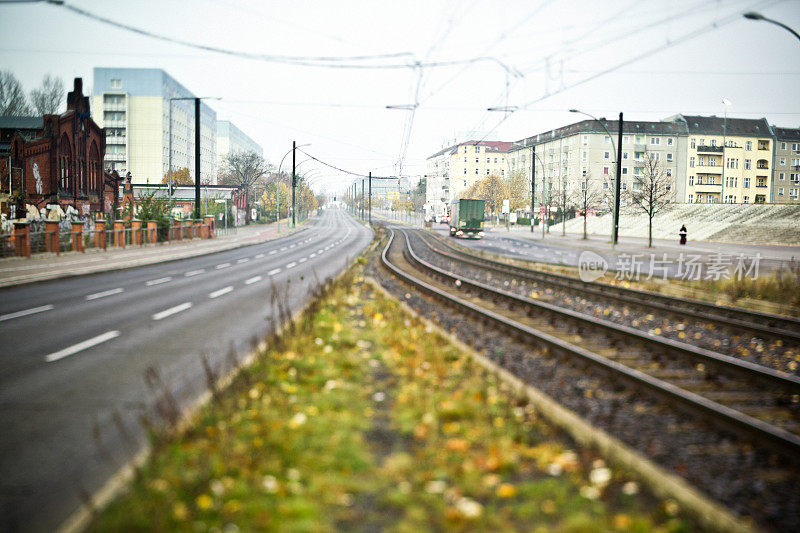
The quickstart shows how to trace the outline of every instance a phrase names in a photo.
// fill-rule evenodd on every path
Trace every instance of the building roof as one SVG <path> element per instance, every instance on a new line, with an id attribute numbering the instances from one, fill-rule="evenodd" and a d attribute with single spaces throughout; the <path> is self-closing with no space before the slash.
<path id="1" fill-rule="evenodd" d="M 600 119 L 599 122 L 591 119 L 587 119 L 569 125 L 532 136 L 513 143 L 512 151 L 518 150 L 528 147 L 532 144 L 537 144 L 568 137 L 578 134 L 590 133 L 595 134 L 606 134 L 610 132 L 613 136 L 619 132 L 619 121 Z M 687 131 L 685 124 L 679 122 L 651 121 L 623 121 L 623 135 L 643 134 L 650 135 L 685 135 Z"/>
<path id="2" fill-rule="evenodd" d="M 772 132 L 770 126 L 765 118 L 757 119 L 746 119 L 730 117 L 679 115 L 673 117 L 675 121 L 685 121 L 689 134 L 699 134 L 722 135 L 726 129 L 728 135 L 737 136 L 768 137 L 772 137 Z"/>
<path id="3" fill-rule="evenodd" d="M 201 185 L 201 198 L 230 198 L 231 193 L 235 191 L 239 188 L 234 186 L 212 185 Z M 168 184 L 133 184 L 134 196 L 138 198 L 145 194 L 155 192 L 155 197 L 166 197 L 168 192 Z M 193 186 L 173 186 L 173 198 L 176 200 L 195 200 L 195 187 Z M 119 187 L 121 195 L 124 186 L 121 182 Z"/>
<path id="4" fill-rule="evenodd" d="M 486 141 L 468 140 L 443 149 L 427 158 L 430 159 L 440 156 L 447 153 L 452 153 L 457 150 L 461 146 L 483 146 L 487 148 L 487 153 L 497 152 L 498 153 L 507 153 L 514 143 L 503 141 Z"/>
<path id="5" fill-rule="evenodd" d="M 21 130 L 42 129 L 44 126 L 44 121 L 43 116 L 32 117 L 12 116 L 0 116 L 0 129 L 17 129 Z"/>
<path id="6" fill-rule="evenodd" d="M 800 128 L 789 128 L 773 127 L 773 130 L 777 139 L 785 141 L 800 141 Z"/>

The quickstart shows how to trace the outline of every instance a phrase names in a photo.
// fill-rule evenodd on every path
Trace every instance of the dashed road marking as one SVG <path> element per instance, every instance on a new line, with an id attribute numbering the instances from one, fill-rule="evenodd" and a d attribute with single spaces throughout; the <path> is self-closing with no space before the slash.
<path id="1" fill-rule="evenodd" d="M 277 268 L 268 272 L 268 275 L 271 276 L 281 272 L 281 268 Z"/>
<path id="2" fill-rule="evenodd" d="M 262 276 L 256 276 L 245 280 L 244 284 L 247 285 L 249 285 L 257 282 L 261 280 L 262 278 Z"/>
<path id="3" fill-rule="evenodd" d="M 280 251 L 284 251 L 287 250 L 287 247 L 283 246 L 285 247 L 280 248 Z"/>
<path id="4" fill-rule="evenodd" d="M 294 248 L 298 245 L 295 244 L 293 244 L 288 247 L 290 248 Z"/>
<path id="5" fill-rule="evenodd" d="M 152 286 L 161 284 L 166 283 L 172 280 L 172 277 L 163 277 L 165 278 L 161 278 L 152 280 L 146 282 L 146 286 Z"/>
<path id="6" fill-rule="evenodd" d="M 308 258 L 304 257 L 300 259 L 299 258 L 299 263 L 303 263 L 307 261 L 307 259 Z"/>
<path id="7" fill-rule="evenodd" d="M 50 354 L 44 357 L 46 362 L 53 362 L 87 349 L 117 337 L 121 334 L 119 331 L 113 330 L 74 345 L 56 352 Z"/>
<path id="8" fill-rule="evenodd" d="M 264 257 L 264 254 L 262 253 L 260 253 L 255 256 L 255 259 L 259 259 Z"/>
<path id="9" fill-rule="evenodd" d="M 269 253 L 269 255 L 272 255 L 276 253 L 276 250 L 271 250 Z"/>
<path id="10" fill-rule="evenodd" d="M 214 299 L 233 291 L 233 286 L 227 286 L 227 287 L 220 289 L 209 294 L 209 298 Z"/>
<path id="11" fill-rule="evenodd" d="M 325 252 L 323 251 L 325 250 L 321 249 L 316 252 L 319 254 L 321 254 Z"/>
<path id="12" fill-rule="evenodd" d="M 249 261 L 249 258 L 242 258 L 238 260 L 237 259 L 237 264 L 241 264 L 245 263 Z"/>
<path id="13" fill-rule="evenodd" d="M 179 305 L 165 310 L 155 314 L 151 316 L 153 320 L 158 321 L 175 314 L 186 310 L 192 307 L 192 302 L 186 302 Z"/>
<path id="14" fill-rule="evenodd" d="M 317 254 L 315 253 L 313 253 L 309 255 L 309 258 L 313 258 L 316 257 Z"/>
<path id="15" fill-rule="evenodd" d="M 48 305 L 33 308 L 3 315 L 0 315 L 0 322 L 42 312 L 54 309 L 53 305 L 48 304 Z"/>
<path id="16" fill-rule="evenodd" d="M 124 288 L 117 288 L 113 289 L 88 295 L 84 298 L 88 301 L 97 299 L 117 294 L 124 292 Z"/>
<path id="17" fill-rule="evenodd" d="M 186 277 L 190 277 L 195 276 L 201 274 L 205 272 L 205 269 L 196 269 L 198 270 L 193 270 L 188 272 L 184 274 L 185 276 Z"/>
<path id="18" fill-rule="evenodd" d="M 296 262 L 292 262 L 286 265 L 287 270 L 288 269 L 295 267 L 297 264 Z"/>
<path id="19" fill-rule="evenodd" d="M 216 266 L 215 269 L 220 270 L 218 269 L 223 269 L 231 266 L 231 264 L 229 263 L 224 263 Z"/>

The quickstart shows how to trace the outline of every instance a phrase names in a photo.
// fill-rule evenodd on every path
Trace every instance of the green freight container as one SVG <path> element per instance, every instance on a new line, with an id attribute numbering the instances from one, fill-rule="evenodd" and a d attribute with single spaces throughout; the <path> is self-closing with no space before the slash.
<path id="1" fill-rule="evenodd" d="M 450 235 L 455 237 L 480 239 L 484 234 L 483 229 L 485 208 L 485 204 L 484 200 L 478 199 L 460 199 L 451 203 L 450 210 Z"/>

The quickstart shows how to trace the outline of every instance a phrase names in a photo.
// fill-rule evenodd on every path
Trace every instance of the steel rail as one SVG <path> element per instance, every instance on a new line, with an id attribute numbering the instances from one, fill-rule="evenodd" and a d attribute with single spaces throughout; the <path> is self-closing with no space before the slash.
<path id="1" fill-rule="evenodd" d="M 561 274 L 538 271 L 501 262 L 472 254 L 456 248 L 437 235 L 436 239 L 460 257 L 432 247 L 435 252 L 450 259 L 464 262 L 512 275 L 520 276 L 530 280 L 549 284 L 630 304 L 648 307 L 662 311 L 717 323 L 749 331 L 757 335 L 800 343 L 800 321 L 794 318 L 727 306 L 718 305 L 697 300 L 674 297 L 639 289 L 628 288 L 594 282 L 585 282 L 579 279 Z"/>
<path id="2" fill-rule="evenodd" d="M 388 259 L 388 253 L 394 242 L 396 232 L 390 228 L 390 238 L 381 255 L 382 264 L 397 276 L 421 291 L 466 313 L 486 321 L 515 336 L 531 341 L 555 354 L 560 354 L 590 364 L 603 371 L 622 378 L 633 386 L 643 388 L 671 402 L 675 402 L 692 413 L 702 415 L 706 420 L 738 434 L 745 434 L 757 442 L 762 443 L 794 460 L 800 460 L 800 437 L 784 430 L 664 381 L 609 359 L 529 326 L 522 324 L 500 314 L 483 308 L 431 285 L 407 273 Z M 404 234 L 407 244 L 409 238 Z"/>

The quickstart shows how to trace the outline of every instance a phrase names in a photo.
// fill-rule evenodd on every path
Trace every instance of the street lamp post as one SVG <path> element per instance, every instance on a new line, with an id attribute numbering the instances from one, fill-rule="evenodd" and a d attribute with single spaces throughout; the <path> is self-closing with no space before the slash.
<path id="1" fill-rule="evenodd" d="M 221 100 L 221 97 L 173 97 L 169 99 L 169 124 L 168 145 L 169 149 L 168 158 L 168 194 L 171 198 L 173 189 L 172 184 L 172 102 L 178 100 L 193 100 L 195 103 L 195 211 L 195 218 L 200 218 L 200 100 L 206 99 Z"/>
<path id="2" fill-rule="evenodd" d="M 622 139 L 623 127 L 623 113 L 620 111 L 619 118 L 618 142 L 615 150 L 616 154 L 616 170 L 615 193 L 612 234 L 612 247 L 618 243 L 619 216 L 620 202 L 621 180 Z M 608 135 L 614 149 L 614 140 L 612 135 L 604 123 L 597 118 L 590 114 L 576 109 L 570 109 L 570 112 L 582 114 L 588 116 L 601 125 Z"/>
<path id="3" fill-rule="evenodd" d="M 292 153 L 298 148 L 306 147 L 312 145 L 309 143 L 298 146 L 297 147 L 293 141 L 293 148 L 286 152 L 282 158 L 279 164 L 278 174 L 276 183 L 277 213 L 277 218 L 276 222 L 277 228 L 277 232 L 280 232 L 280 226 L 279 222 L 280 218 L 280 188 L 281 172 L 282 164 L 289 153 Z"/>
<path id="4" fill-rule="evenodd" d="M 794 30 L 788 26 L 782 23 L 772 19 L 765 17 L 759 13 L 755 12 L 748 12 L 743 14 L 743 17 L 752 20 L 762 20 L 776 25 L 788 31 L 793 35 L 800 40 L 800 35 Z"/>

